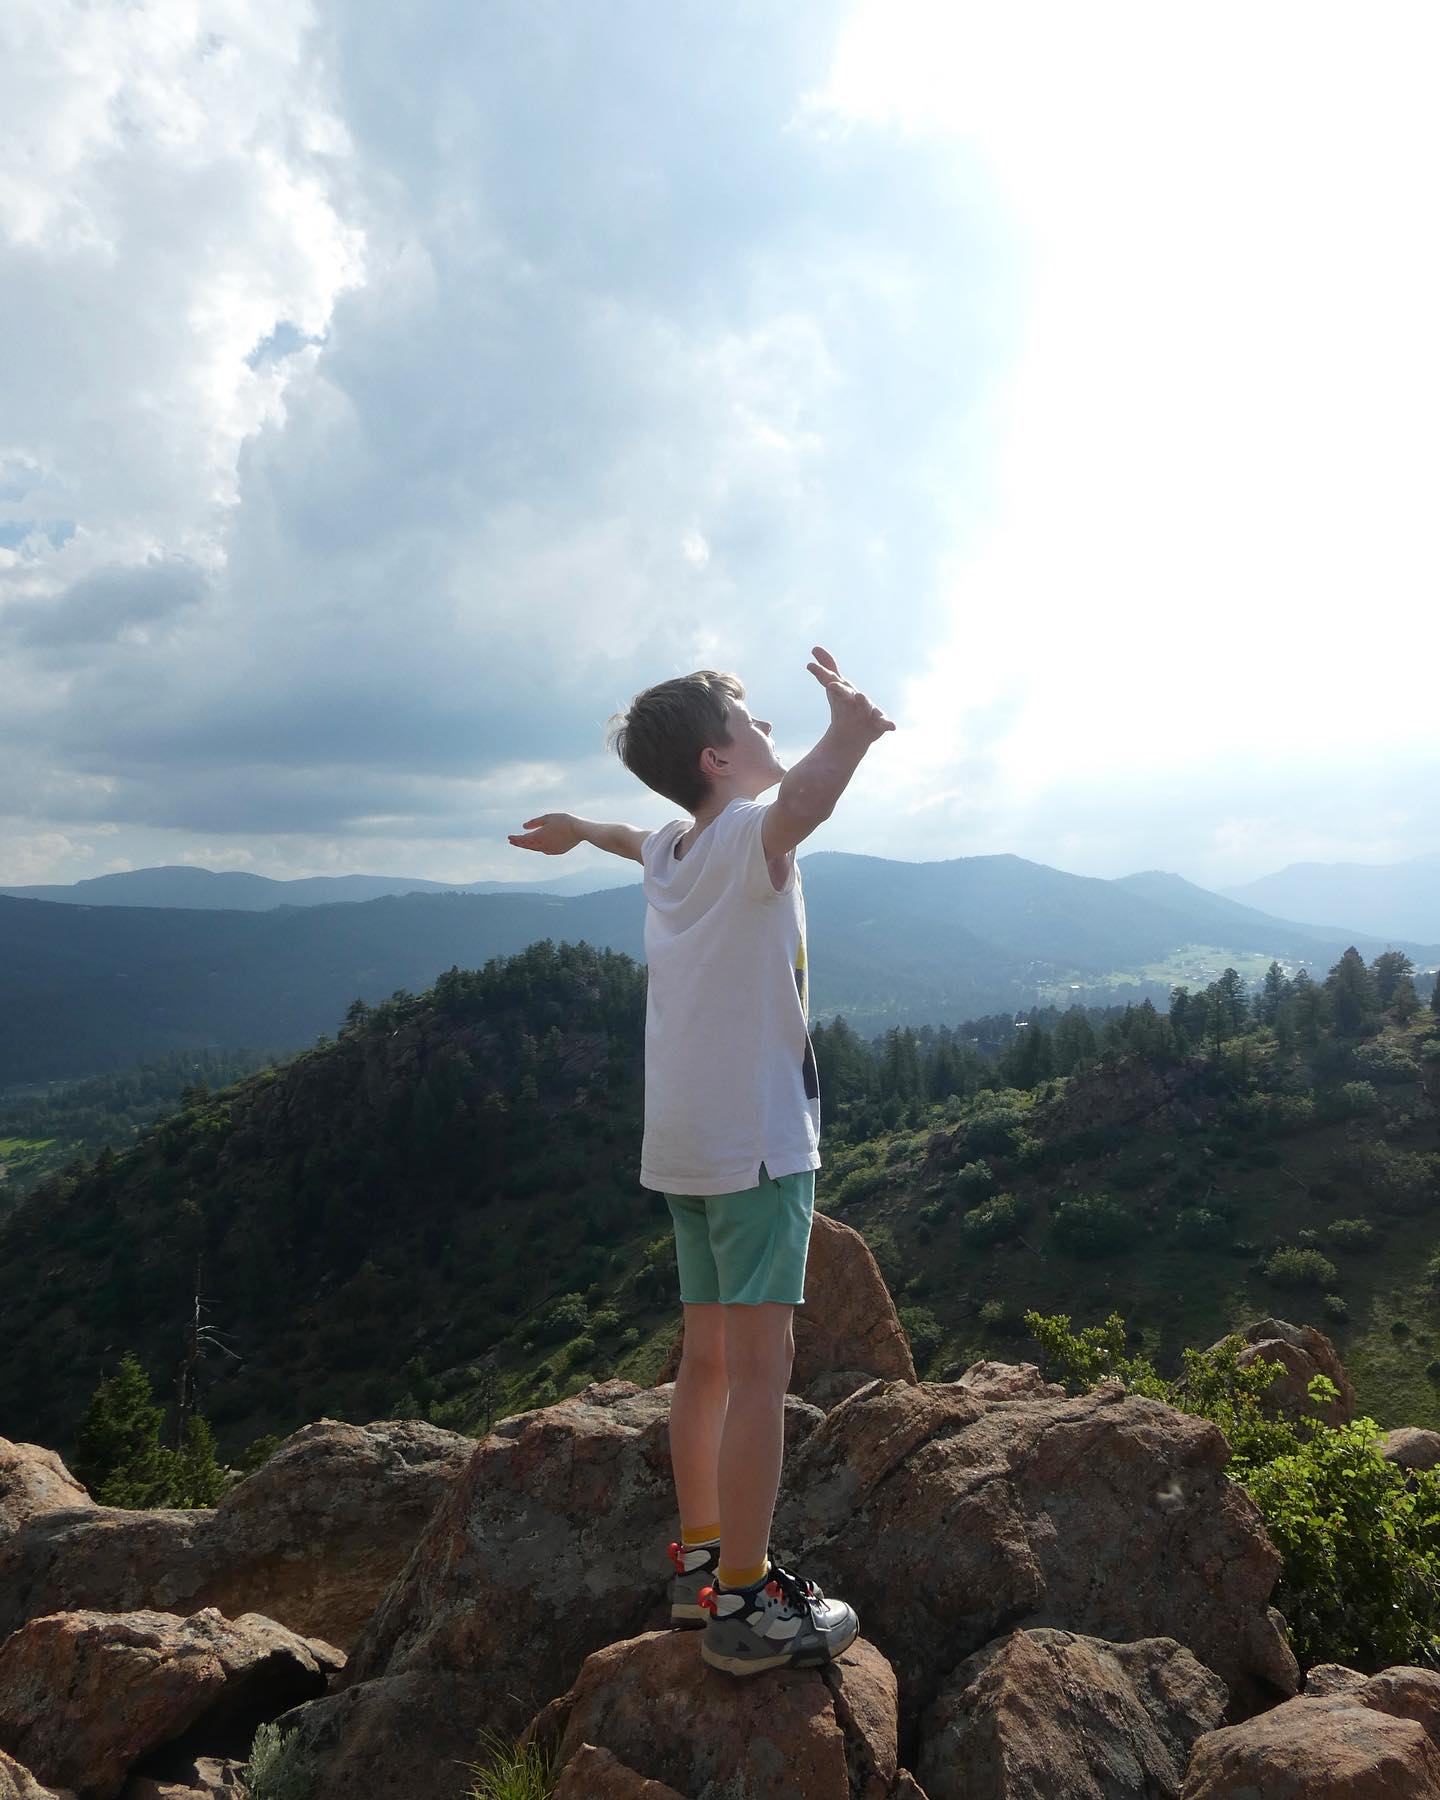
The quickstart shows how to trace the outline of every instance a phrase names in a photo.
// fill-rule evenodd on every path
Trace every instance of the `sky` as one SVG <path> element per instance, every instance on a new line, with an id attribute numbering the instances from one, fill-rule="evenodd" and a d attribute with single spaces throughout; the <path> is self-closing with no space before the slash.
<path id="1" fill-rule="evenodd" d="M 358 872 L 458 882 L 571 874 L 607 860 L 590 846 L 552 862 L 508 845 L 525 820 L 549 809 L 652 827 L 677 815 L 606 750 L 605 725 L 647 685 L 703 666 L 736 671 L 788 766 L 824 733 L 829 705 L 807 665 L 817 642 L 894 721 L 808 847 L 919 860 L 1008 852 L 1088 876 L 1161 868 L 1221 888 L 1300 860 L 1391 862 L 1440 850 L 1440 556 L 1433 502 L 1440 485 L 1440 238 L 1433 198 L 1440 120 L 1430 95 L 1440 16 L 1427 5 L 977 5 L 909 0 L 475 4 L 417 0 L 403 8 L 266 0 L 13 0 L 0 13 L 0 885 L 39 884 L 174 862 L 287 877 Z"/>

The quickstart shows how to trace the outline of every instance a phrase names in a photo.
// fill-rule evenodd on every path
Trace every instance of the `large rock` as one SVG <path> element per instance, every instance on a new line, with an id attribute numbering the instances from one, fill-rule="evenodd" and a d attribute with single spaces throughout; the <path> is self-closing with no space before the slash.
<path id="1" fill-rule="evenodd" d="M 132 1775 L 121 1792 L 120 1800 L 244 1800 L 248 1790 L 244 1775 L 249 1761 L 198 1755 L 171 1779 Z"/>
<path id="2" fill-rule="evenodd" d="M 609 1750 L 583 1743 L 566 1763 L 553 1789 L 552 1800 L 687 1800 L 667 1784 L 641 1775 L 621 1762 Z"/>
<path id="3" fill-rule="evenodd" d="M 1381 1434 L 1374 1443 L 1378 1455 L 1398 1467 L 1408 1470 L 1429 1470 L 1440 1467 L 1440 1432 L 1423 1428 L 1406 1426 L 1392 1429 Z"/>
<path id="4" fill-rule="evenodd" d="M 552 1749 L 560 1770 L 587 1745 L 601 1746 L 639 1775 L 667 1784 L 681 1795 L 724 1794 L 727 1800 L 836 1800 L 840 1796 L 863 1795 L 869 1800 L 888 1800 L 898 1776 L 896 1682 L 883 1656 L 861 1637 L 825 1670 L 780 1670 L 741 1680 L 711 1669 L 701 1660 L 694 1634 L 658 1630 L 610 1645 L 587 1658 L 572 1688 L 541 1711 L 521 1736 Z"/>
<path id="5" fill-rule="evenodd" d="M 1401 1664 L 1320 1695 L 1304 1694 L 1246 1721 L 1206 1734 L 1195 1745 L 1180 1800 L 1234 1800 L 1253 1794 L 1267 1800 L 1440 1800 L 1440 1673 Z"/>
<path id="6" fill-rule="evenodd" d="M 1282 1563 L 1249 1496 L 1223 1473 L 1231 1451 L 1217 1426 L 1108 1382 L 1078 1398 L 1058 1394 L 1035 1375 L 1031 1389 L 997 1399 L 964 1384 L 874 1384 L 836 1406 L 807 1440 L 787 1471 L 788 1491 L 777 1508 L 774 1540 L 795 1553 L 799 1571 L 857 1608 L 862 1630 L 893 1663 L 901 1686 L 902 1758 L 913 1766 L 913 1729 L 954 1665 L 1006 1630 L 1047 1625 L 1119 1643 L 1161 1636 L 1177 1639 L 1228 1685 L 1232 1721 L 1296 1693 L 1299 1672 L 1278 1612 L 1267 1603 Z"/>
<path id="7" fill-rule="evenodd" d="M 188 1618 L 147 1610 L 119 1614 L 68 1612 L 30 1620 L 0 1645 L 0 1743 L 42 1782 L 76 1788 L 88 1800 L 114 1800 L 130 1770 L 163 1745 L 180 1750 L 197 1727 L 209 1745 L 222 1749 L 231 1735 L 247 1744 L 260 1720 L 324 1690 L 328 1672 L 338 1666 L 339 1654 L 326 1645 L 326 1654 L 268 1618 L 252 1613 L 231 1621 L 210 1607 Z"/>
<path id="8" fill-rule="evenodd" d="M 809 1389 L 818 1379 L 840 1370 L 914 1382 L 916 1373 L 909 1343 L 877 1264 L 862 1236 L 854 1229 L 817 1211 L 813 1219 L 805 1277 L 806 1302 L 795 1309 L 793 1320 L 795 1351 L 789 1389 L 814 1401 Z M 678 1372 L 683 1345 L 683 1322 L 656 1383 L 671 1383 Z"/>
<path id="9" fill-rule="evenodd" d="M 409 1555 L 441 1496 L 448 1491 L 477 1449 L 476 1440 L 419 1421 L 398 1420 L 359 1425 L 325 1419 L 304 1427 L 288 1437 L 262 1466 L 227 1491 L 215 1508 L 137 1510 L 97 1506 L 82 1489 L 73 1497 L 62 1464 L 36 1446 L 0 1444 L 0 1469 L 10 1468 L 10 1489 L 20 1521 L 8 1536 L 0 1534 L 0 1640 L 30 1618 L 77 1610 L 194 1612 L 212 1606 L 229 1617 L 258 1611 L 300 1633 L 349 1648 Z M 52 1510 L 37 1503 L 47 1494 L 60 1496 Z"/>
<path id="10" fill-rule="evenodd" d="M 94 1503 L 84 1486 L 70 1474 L 59 1456 L 48 1447 L 0 1438 L 0 1543 L 32 1518 L 62 1508 L 94 1510 Z"/>
<path id="11" fill-rule="evenodd" d="M 0 1748 L 0 1800 L 77 1800 L 73 1789 L 61 1789 L 40 1784 L 25 1766 Z"/>
<path id="12" fill-rule="evenodd" d="M 1260 1404 L 1267 1413 L 1294 1421 L 1300 1418 L 1319 1419 L 1332 1428 L 1340 1426 L 1355 1418 L 1357 1404 L 1355 1392 L 1330 1338 L 1312 1326 L 1298 1326 L 1273 1317 L 1251 1323 L 1237 1334 L 1243 1338 L 1246 1346 L 1236 1356 L 1237 1367 L 1248 1367 L 1258 1359 L 1281 1363 L 1282 1371 L 1265 1390 Z M 1316 1374 L 1325 1374 L 1340 1390 L 1337 1399 L 1318 1409 L 1305 1391 Z M 1177 1385 L 1183 1393 L 1186 1384 L 1182 1378 Z"/>
<path id="13" fill-rule="evenodd" d="M 1065 1630 L 1015 1629 L 959 1663 L 924 1718 L 916 1773 L 931 1800 L 1127 1800 L 1177 1800 L 1194 1741 L 1220 1723 L 1227 1697 L 1224 1682 L 1173 1639 L 1163 1637 L 1114 1644 Z"/>
<path id="14" fill-rule="evenodd" d="M 615 1641 L 669 1625 L 667 1544 L 678 1534 L 668 1428 L 671 1387 L 647 1388 L 612 1379 L 563 1401 L 506 1419 L 481 1443 L 465 1473 L 446 1496 L 358 1642 L 333 1692 L 286 1715 L 321 1771 L 310 1800 L 399 1800 L 423 1790 L 427 1800 L 460 1800 L 458 1758 L 482 1759 L 475 1726 L 516 1733 L 551 1697 L 568 1689 L 588 1654 Z M 786 1400 L 787 1455 L 824 1419 L 819 1410 L 792 1396 Z M 695 1634 L 685 1633 L 691 1654 L 698 1654 Z"/>

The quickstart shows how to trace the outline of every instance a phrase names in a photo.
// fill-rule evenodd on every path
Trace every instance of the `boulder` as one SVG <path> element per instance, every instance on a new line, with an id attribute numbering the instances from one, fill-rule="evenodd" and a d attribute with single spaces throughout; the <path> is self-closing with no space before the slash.
<path id="1" fill-rule="evenodd" d="M 411 1419 L 360 1425 L 325 1419 L 293 1432 L 262 1466 L 228 1490 L 215 1508 L 133 1509 L 98 1506 L 83 1491 L 74 1499 L 62 1464 L 45 1465 L 50 1452 L 10 1457 L 11 1489 L 21 1521 L 8 1536 L 0 1532 L 0 1640 L 31 1618 L 59 1612 L 156 1610 L 189 1614 L 209 1606 L 230 1617 L 258 1611 L 298 1632 L 348 1649 L 408 1557 L 437 1502 L 474 1455 L 476 1440 Z M 61 1497 L 49 1511 L 35 1504 L 47 1492 Z M 9 1445 L 8 1451 L 35 1452 L 38 1447 Z"/>
<path id="2" fill-rule="evenodd" d="M 687 1800 L 667 1784 L 643 1776 L 620 1762 L 609 1750 L 583 1743 L 562 1769 L 552 1793 L 552 1800 Z"/>
<path id="3" fill-rule="evenodd" d="M 1209 1732 L 1195 1743 L 1180 1800 L 1231 1800 L 1250 1793 L 1271 1800 L 1440 1800 L 1440 1672 L 1397 1664 L 1355 1684 L 1334 1683 L 1328 1692 L 1298 1696 L 1251 1719 Z"/>
<path id="4" fill-rule="evenodd" d="M 826 1670 L 783 1670 L 741 1680 L 708 1667 L 699 1656 L 695 1634 L 656 1630 L 607 1646 L 587 1657 L 572 1688 L 541 1710 L 521 1736 L 554 1751 L 555 1766 L 564 1772 L 586 1745 L 608 1749 L 628 1769 L 684 1796 L 724 1793 L 726 1800 L 828 1800 L 851 1795 L 888 1800 L 898 1776 L 896 1682 L 887 1662 L 871 1643 L 860 1637 Z"/>
<path id="5" fill-rule="evenodd" d="M 1341 1426 L 1356 1417 L 1356 1394 L 1330 1339 L 1313 1326 L 1299 1326 L 1274 1318 L 1265 1318 L 1242 1329 L 1246 1347 L 1237 1355 L 1237 1366 L 1246 1368 L 1260 1358 L 1281 1363 L 1284 1368 L 1265 1391 L 1261 1405 L 1268 1414 L 1290 1420 L 1318 1418 L 1331 1427 Z M 1305 1391 L 1316 1373 L 1324 1373 L 1339 1389 L 1338 1398 L 1318 1409 Z M 1183 1379 L 1176 1385 L 1184 1391 Z"/>
<path id="6" fill-rule="evenodd" d="M 1228 1684 L 1232 1721 L 1296 1693 L 1300 1675 L 1279 1615 L 1268 1599 L 1282 1566 L 1254 1502 L 1223 1473 L 1231 1450 L 1217 1426 L 1110 1382 L 1070 1399 L 1032 1377 L 1028 1388 L 1001 1399 L 962 1384 L 873 1384 L 833 1408 L 792 1459 L 775 1519 L 774 1541 L 797 1551 L 796 1569 L 857 1608 L 863 1633 L 889 1657 L 900 1683 L 903 1760 L 914 1767 L 912 1732 L 954 1665 L 1008 1628 L 1049 1626 L 1121 1643 L 1161 1636 L 1175 1639 Z"/>
<path id="7" fill-rule="evenodd" d="M 1227 1697 L 1225 1683 L 1183 1646 L 1165 1636 L 1118 1644 L 1056 1628 L 1015 1629 L 962 1661 L 945 1683 L 922 1723 L 916 1773 L 931 1800 L 1125 1800 L 1177 1800 L 1194 1741 L 1220 1723 Z"/>
<path id="8" fill-rule="evenodd" d="M 1384 1432 L 1376 1441 L 1375 1448 L 1381 1457 L 1401 1468 L 1413 1470 L 1428 1470 L 1440 1467 L 1440 1432 L 1416 1427 L 1399 1427 Z"/>
<path id="9" fill-rule="evenodd" d="M 245 1778 L 246 1760 L 201 1756 L 192 1759 L 188 1766 L 173 1779 L 162 1779 L 145 1776 L 132 1776 L 123 1789 L 120 1800 L 227 1800 L 245 1800 L 248 1790 Z"/>
<path id="10" fill-rule="evenodd" d="M 28 1519 L 63 1508 L 94 1511 L 94 1503 L 84 1486 L 69 1473 L 60 1457 L 52 1450 L 40 1445 L 12 1441 L 0 1436 L 0 1542 L 12 1536 Z"/>
<path id="11" fill-rule="evenodd" d="M 877 1264 L 862 1236 L 856 1230 L 818 1211 L 814 1215 L 807 1257 L 805 1283 L 806 1303 L 795 1308 L 793 1319 L 795 1352 L 790 1382 L 791 1392 L 806 1394 L 817 1378 L 836 1370 L 860 1370 L 871 1376 L 914 1381 L 916 1373 L 909 1343 Z M 657 1379 L 657 1385 L 672 1382 L 678 1372 L 683 1345 L 683 1322 Z"/>
<path id="12" fill-rule="evenodd" d="M 159 1749 L 243 1753 L 261 1719 L 322 1691 L 339 1652 L 322 1659 L 300 1636 L 253 1612 L 231 1621 L 209 1607 L 187 1618 L 145 1609 L 116 1615 L 80 1610 L 31 1619 L 0 1645 L 0 1742 L 42 1782 L 76 1788 L 88 1800 L 114 1800 L 130 1772 L 153 1773 L 137 1765 Z"/>
<path id="13" fill-rule="evenodd" d="M 18 1761 L 0 1748 L 0 1800 L 76 1800 L 74 1790 L 56 1788 L 43 1785 Z"/>

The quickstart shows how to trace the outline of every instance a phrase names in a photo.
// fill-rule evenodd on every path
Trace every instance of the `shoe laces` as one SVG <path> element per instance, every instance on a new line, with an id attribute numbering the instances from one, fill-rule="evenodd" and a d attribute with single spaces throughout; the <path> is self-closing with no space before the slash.
<path id="1" fill-rule="evenodd" d="M 772 1564 L 769 1577 L 765 1585 L 765 1591 L 773 1597 L 782 1598 L 795 1610 L 813 1611 L 814 1604 L 824 1601 L 824 1593 L 814 1581 L 800 1578 L 776 1564 Z"/>

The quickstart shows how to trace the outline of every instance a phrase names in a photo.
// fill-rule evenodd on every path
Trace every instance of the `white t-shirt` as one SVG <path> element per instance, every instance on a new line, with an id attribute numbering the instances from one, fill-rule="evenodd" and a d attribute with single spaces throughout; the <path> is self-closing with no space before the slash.
<path id="1" fill-rule="evenodd" d="M 820 1167 L 818 1077 L 809 1033 L 804 901 L 799 870 L 792 853 L 785 887 L 774 888 L 761 834 L 769 803 L 738 796 L 675 857 L 675 844 L 694 821 L 673 819 L 642 842 L 646 909 L 644 945 L 648 970 L 644 1127 L 639 1184 L 655 1190 L 698 1195 L 728 1193 L 758 1186 L 761 1162 L 771 1178 Z"/>

